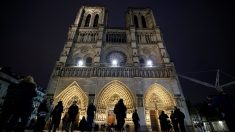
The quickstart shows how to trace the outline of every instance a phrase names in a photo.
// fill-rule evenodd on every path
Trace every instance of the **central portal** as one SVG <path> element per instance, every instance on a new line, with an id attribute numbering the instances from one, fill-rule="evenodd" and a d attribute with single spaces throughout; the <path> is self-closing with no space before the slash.
<path id="1" fill-rule="evenodd" d="M 125 106 L 126 104 L 127 110 L 126 123 L 130 123 L 132 121 L 131 114 L 132 114 L 134 109 L 135 109 L 135 103 L 134 98 L 131 92 L 127 86 L 123 83 L 117 80 L 114 80 L 105 85 L 101 91 L 100 91 L 96 97 L 95 102 L 97 110 L 96 113 L 96 120 L 95 122 L 99 124 L 115 123 L 115 115 L 113 112 L 115 104 L 117 103 L 119 99 L 123 99 L 124 101 Z"/>

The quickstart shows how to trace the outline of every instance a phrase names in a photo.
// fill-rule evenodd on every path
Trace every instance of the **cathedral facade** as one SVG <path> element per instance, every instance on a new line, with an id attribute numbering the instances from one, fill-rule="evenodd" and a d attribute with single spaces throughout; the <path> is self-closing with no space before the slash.
<path id="1" fill-rule="evenodd" d="M 100 124 L 107 124 L 109 116 L 115 116 L 113 113 L 114 106 L 119 99 L 123 99 L 127 109 L 126 124 L 133 125 L 132 118 L 133 111 L 137 109 L 140 119 L 140 125 L 146 126 L 150 129 L 154 129 L 161 130 L 158 118 L 159 114 L 164 110 L 169 116 L 175 105 L 184 112 L 186 117 L 185 122 L 187 127 L 191 125 L 190 119 L 185 100 L 173 65 L 166 50 L 162 36 L 151 9 L 145 8 L 128 8 L 126 15 L 126 26 L 122 28 L 114 28 L 108 27 L 107 22 L 108 17 L 107 10 L 103 7 L 92 7 L 82 6 L 79 11 L 74 22 L 69 29 L 68 37 L 61 54 L 57 62 L 50 79 L 47 92 L 48 97 L 54 98 L 55 104 L 59 101 L 63 101 L 64 109 L 64 114 L 73 101 L 77 101 L 79 108 L 79 113 L 78 120 L 85 116 L 88 104 L 92 101 L 96 107 L 95 123 Z"/>

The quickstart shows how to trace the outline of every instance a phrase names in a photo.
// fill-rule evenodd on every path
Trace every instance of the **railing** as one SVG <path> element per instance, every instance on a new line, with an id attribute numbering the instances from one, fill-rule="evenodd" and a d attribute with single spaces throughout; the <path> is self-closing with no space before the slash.
<path id="1" fill-rule="evenodd" d="M 55 76 L 68 77 L 82 77 L 86 78 L 91 77 L 124 77 L 131 78 L 135 77 L 152 78 L 168 78 L 173 75 L 172 74 L 173 70 L 172 67 L 57 67 L 55 72 Z"/>
<path id="2" fill-rule="evenodd" d="M 91 30 L 85 29 L 87 30 L 83 30 L 79 31 L 76 37 L 76 42 L 87 43 L 93 43 L 97 42 L 98 36 L 98 30 Z"/>
<path id="3" fill-rule="evenodd" d="M 128 39 L 126 32 L 126 30 L 114 29 L 107 29 L 106 33 L 105 34 L 105 41 L 108 43 L 126 43 L 128 42 L 127 37 Z"/>
<path id="4" fill-rule="evenodd" d="M 137 43 L 148 44 L 152 44 L 157 43 L 157 40 L 156 33 L 155 33 L 151 30 L 137 30 L 136 33 L 136 41 Z"/>

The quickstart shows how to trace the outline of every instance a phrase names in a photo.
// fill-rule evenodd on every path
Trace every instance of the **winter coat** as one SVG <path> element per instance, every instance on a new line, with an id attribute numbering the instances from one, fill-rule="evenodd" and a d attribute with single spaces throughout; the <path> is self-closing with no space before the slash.
<path id="1" fill-rule="evenodd" d="M 75 121 L 75 119 L 79 109 L 77 105 L 71 105 L 69 108 L 68 112 L 69 116 L 69 121 Z"/>

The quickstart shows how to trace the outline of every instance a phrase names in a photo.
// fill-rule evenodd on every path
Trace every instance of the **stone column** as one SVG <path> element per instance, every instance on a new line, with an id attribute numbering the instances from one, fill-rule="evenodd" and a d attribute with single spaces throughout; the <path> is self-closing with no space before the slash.
<path id="1" fill-rule="evenodd" d="M 141 94 L 137 94 L 137 112 L 139 116 L 140 120 L 139 122 L 140 124 L 140 130 L 146 130 L 147 129 L 146 122 L 145 111 L 143 99 L 143 95 Z"/>
<path id="2" fill-rule="evenodd" d="M 98 66 L 100 65 L 100 56 L 102 44 L 103 37 L 104 31 L 104 26 L 103 25 L 99 25 L 98 34 L 98 38 L 96 46 L 96 53 L 94 61 L 95 65 Z"/>
<path id="3" fill-rule="evenodd" d="M 81 20 L 82 11 L 83 13 L 84 6 L 82 6 L 77 14 L 77 16 L 75 20 L 74 25 L 78 25 L 79 23 L 80 20 L 81 22 L 80 18 Z"/>
<path id="4" fill-rule="evenodd" d="M 132 59 L 134 60 L 132 60 L 134 64 L 134 66 L 138 66 L 139 61 L 138 57 L 138 53 L 136 41 L 136 37 L 135 34 L 136 36 L 135 31 L 135 29 L 132 25 L 130 28 L 130 38 L 132 50 Z"/>

